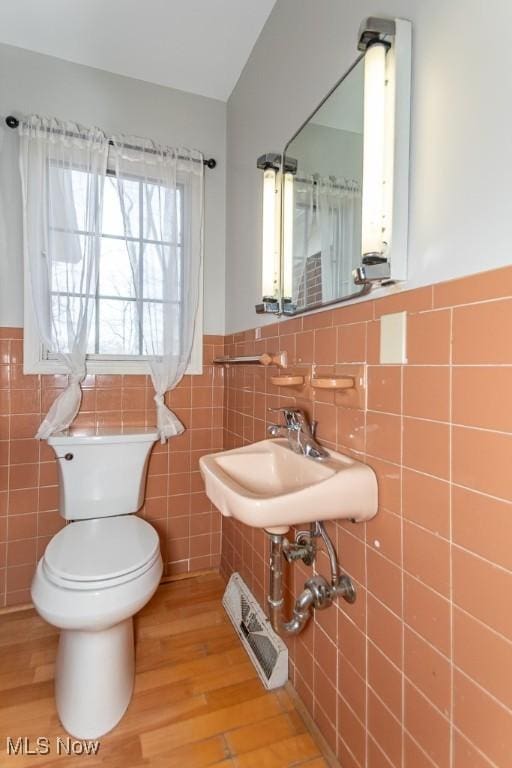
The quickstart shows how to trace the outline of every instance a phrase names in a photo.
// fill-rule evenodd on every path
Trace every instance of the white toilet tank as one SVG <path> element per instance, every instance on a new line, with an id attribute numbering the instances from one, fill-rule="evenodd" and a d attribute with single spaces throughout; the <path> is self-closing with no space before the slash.
<path id="1" fill-rule="evenodd" d="M 121 428 L 76 429 L 54 434 L 48 440 L 56 455 L 59 470 L 60 498 L 59 512 L 65 519 L 72 520 L 106 517 L 134 513 L 141 507 L 144 501 L 145 484 L 150 451 L 158 436 L 156 428 Z"/>

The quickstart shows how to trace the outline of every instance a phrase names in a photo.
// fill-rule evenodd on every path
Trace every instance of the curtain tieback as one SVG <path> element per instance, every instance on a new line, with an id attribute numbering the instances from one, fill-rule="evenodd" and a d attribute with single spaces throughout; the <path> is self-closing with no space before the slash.
<path id="1" fill-rule="evenodd" d="M 46 439 L 51 435 L 67 428 L 73 422 L 77 415 L 80 407 L 82 397 L 81 384 L 85 377 L 85 371 L 78 373 L 70 373 L 68 376 L 68 386 L 61 392 L 53 403 L 35 435 L 37 439 Z"/>
<path id="2" fill-rule="evenodd" d="M 165 407 L 164 395 L 158 393 L 154 395 L 154 401 L 159 408 L 161 407 Z"/>
<path id="3" fill-rule="evenodd" d="M 184 431 L 184 427 L 178 418 L 165 404 L 164 395 L 160 393 L 156 393 L 153 398 L 156 404 L 157 410 L 157 426 L 161 443 L 163 444 L 169 438 L 180 434 Z"/>

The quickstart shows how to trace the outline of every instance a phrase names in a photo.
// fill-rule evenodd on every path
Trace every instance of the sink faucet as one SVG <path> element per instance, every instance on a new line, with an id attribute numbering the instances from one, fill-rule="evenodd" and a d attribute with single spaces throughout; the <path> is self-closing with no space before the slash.
<path id="1" fill-rule="evenodd" d="M 277 412 L 283 414 L 284 424 L 272 424 L 268 426 L 267 430 L 271 437 L 286 436 L 290 447 L 294 452 L 316 460 L 323 460 L 329 457 L 328 452 L 321 446 L 317 442 L 315 438 L 316 422 L 309 423 L 306 416 L 302 410 L 291 407 L 284 407 L 282 408 L 269 408 L 270 411 Z"/>

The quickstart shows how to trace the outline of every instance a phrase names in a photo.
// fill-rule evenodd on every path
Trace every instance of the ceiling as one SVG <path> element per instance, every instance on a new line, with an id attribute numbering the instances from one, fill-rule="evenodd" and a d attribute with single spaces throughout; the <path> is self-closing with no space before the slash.
<path id="1" fill-rule="evenodd" d="M 43 0 L 0 0 L 0 42 L 131 77 L 226 101 L 229 97 L 276 0 Z"/>

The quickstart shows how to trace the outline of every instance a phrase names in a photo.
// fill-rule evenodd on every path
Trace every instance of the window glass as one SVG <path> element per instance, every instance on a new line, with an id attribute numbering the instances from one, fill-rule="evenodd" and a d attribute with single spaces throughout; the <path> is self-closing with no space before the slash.
<path id="1" fill-rule="evenodd" d="M 81 309 L 83 299 L 78 296 L 74 296 L 69 299 L 62 294 L 56 295 L 55 293 L 52 297 L 52 334 L 60 343 L 60 348 L 65 352 L 71 352 L 67 347 L 68 336 L 67 331 L 67 323 L 71 322 L 75 323 Z M 94 338 L 96 325 L 95 318 L 96 313 L 93 309 L 93 318 L 89 334 L 89 348 L 94 351 Z"/>
<path id="2" fill-rule="evenodd" d="M 99 298 L 98 303 L 98 321 L 97 353 L 108 355 L 140 355 L 140 343 L 137 312 L 135 301 L 113 300 Z"/>
<path id="3" fill-rule="evenodd" d="M 129 177 L 124 180 L 130 227 L 130 249 L 125 240 L 123 217 L 115 178 L 107 176 L 105 180 L 103 211 L 99 234 L 99 274 L 93 282 L 98 290 L 91 298 L 96 306 L 89 336 L 89 354 L 125 357 L 161 354 L 161 350 L 143 350 L 133 281 L 142 286 L 142 322 L 158 329 L 155 338 L 162 339 L 163 299 L 177 303 L 181 302 L 181 261 L 183 257 L 183 189 L 179 186 L 176 191 Z M 66 303 L 61 297 L 72 295 L 71 313 L 80 311 L 80 303 L 84 298 L 81 292 L 82 254 L 95 248 L 95 221 L 85 207 L 87 185 L 92 183 L 90 176 L 80 170 L 52 168 L 49 201 L 49 219 L 50 223 L 49 246 L 52 250 L 52 272 L 50 276 L 52 298 L 53 338 L 62 342 L 66 339 Z M 73 194 L 76 206 L 76 222 L 64 221 L 59 195 Z M 156 233 L 161 231 L 160 220 L 170 203 L 175 216 L 165 216 L 164 240 L 157 240 Z M 80 249 L 76 248 L 76 240 L 69 232 L 80 231 Z M 172 333 L 179 344 L 179 332 L 176 328 Z M 164 286 L 164 277 L 167 273 L 168 284 Z M 170 264 L 168 274 L 163 267 Z"/>
<path id="4" fill-rule="evenodd" d="M 102 233 L 108 235 L 112 235 L 120 237 L 124 239 L 124 230 L 123 213 L 120 206 L 117 179 L 111 176 L 106 176 L 104 187 Z M 130 225 L 130 231 L 135 238 L 139 238 L 140 208 L 140 192 L 141 182 L 126 178 L 123 182 L 127 204 L 126 214 L 129 218 Z"/>
<path id="5" fill-rule="evenodd" d="M 130 259 L 124 238 L 122 239 L 107 237 L 101 237 L 99 285 L 98 292 L 100 296 L 115 298 L 135 298 L 134 281 L 131 272 L 138 273 L 138 263 L 130 265 Z"/>
<path id="6" fill-rule="evenodd" d="M 162 232 L 166 243 L 182 244 L 182 201 L 183 197 L 181 188 L 177 186 L 176 190 L 148 183 L 144 183 L 142 187 L 142 207 L 143 237 L 147 240 L 158 240 L 156 233 Z M 166 215 L 166 211 L 175 211 L 173 216 Z"/>

